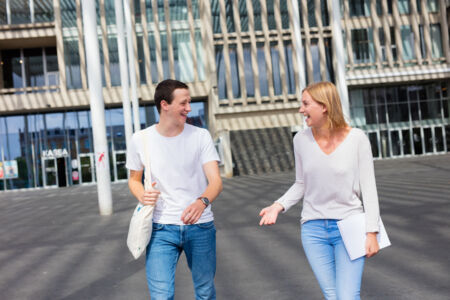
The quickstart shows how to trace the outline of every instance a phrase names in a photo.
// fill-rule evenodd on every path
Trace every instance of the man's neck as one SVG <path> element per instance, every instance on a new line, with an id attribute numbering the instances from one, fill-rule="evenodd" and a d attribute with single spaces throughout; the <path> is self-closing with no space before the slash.
<path id="1" fill-rule="evenodd" d="M 175 124 L 164 118 L 160 118 L 160 122 L 156 125 L 156 128 L 159 134 L 160 134 L 167 137 L 173 137 L 178 135 L 183 131 L 184 127 L 184 123 L 180 125 L 181 124 Z"/>

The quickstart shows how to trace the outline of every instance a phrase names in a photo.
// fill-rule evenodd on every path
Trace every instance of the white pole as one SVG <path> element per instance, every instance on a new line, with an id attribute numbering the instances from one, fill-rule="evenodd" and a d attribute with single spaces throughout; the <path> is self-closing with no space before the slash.
<path id="1" fill-rule="evenodd" d="M 133 133 L 132 124 L 131 106 L 130 102 L 129 93 L 129 85 L 128 70 L 126 52 L 125 44 L 124 31 L 123 9 L 122 0 L 115 0 L 115 11 L 116 19 L 117 37 L 120 71 L 121 84 L 122 88 L 124 123 L 126 144 L 127 150 Z"/>
<path id="2" fill-rule="evenodd" d="M 300 93 L 306 87 L 305 72 L 305 66 L 303 53 L 303 49 L 301 35 L 301 28 L 298 3 L 296 0 L 291 0 L 293 11 L 292 13 L 293 17 L 294 29 L 294 44 L 296 51 L 296 56 L 298 64 L 298 85 L 300 89 Z"/>
<path id="3" fill-rule="evenodd" d="M 127 36 L 127 42 L 128 58 L 130 79 L 131 89 L 131 99 L 133 111 L 134 127 L 134 131 L 136 132 L 140 131 L 140 126 L 139 105 L 137 95 L 136 70 L 135 72 L 135 61 L 133 44 L 132 35 L 132 29 L 130 7 L 129 0 L 123 0 L 124 5 L 125 19 L 126 28 Z"/>
<path id="4" fill-rule="evenodd" d="M 346 120 L 350 122 L 350 115 L 349 102 L 348 91 L 346 82 L 345 67 L 345 54 L 343 42 L 341 23 L 340 6 L 339 0 L 332 0 L 332 11 L 333 15 L 332 22 L 332 34 L 333 47 L 335 51 L 336 57 L 336 78 L 337 88 L 340 95 L 342 106 L 343 112 Z"/>
<path id="5" fill-rule="evenodd" d="M 112 205 L 111 184 L 110 178 L 109 155 L 106 133 L 103 96 L 102 95 L 102 82 L 99 50 L 96 19 L 95 1 L 87 0 L 82 0 L 82 13 L 84 28 L 84 33 L 86 49 L 87 66 L 91 113 L 93 135 L 95 156 L 95 160 L 97 179 L 97 188 L 99 203 L 100 215 L 111 215 L 113 211 Z"/>

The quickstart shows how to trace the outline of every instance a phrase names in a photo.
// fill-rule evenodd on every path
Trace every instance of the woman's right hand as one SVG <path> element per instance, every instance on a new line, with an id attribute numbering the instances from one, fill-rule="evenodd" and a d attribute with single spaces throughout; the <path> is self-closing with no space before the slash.
<path id="1" fill-rule="evenodd" d="M 276 202 L 275 202 L 270 206 L 266 207 L 261 210 L 259 214 L 261 217 L 260 223 L 259 224 L 260 226 L 265 225 L 271 225 L 275 224 L 279 213 L 284 210 L 284 207 L 280 204 Z"/>
<path id="2" fill-rule="evenodd" d="M 154 189 L 154 187 L 156 184 L 156 182 L 155 182 L 151 184 L 153 185 L 152 186 L 150 190 L 143 191 L 145 192 L 139 197 L 139 201 L 144 205 L 150 205 L 154 206 L 156 203 L 160 195 L 160 191 L 156 189 Z"/>

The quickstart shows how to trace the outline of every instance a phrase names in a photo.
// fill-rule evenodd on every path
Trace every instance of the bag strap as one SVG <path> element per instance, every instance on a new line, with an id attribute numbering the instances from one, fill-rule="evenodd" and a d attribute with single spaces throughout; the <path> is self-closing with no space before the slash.
<path id="1" fill-rule="evenodd" d="M 150 161 L 150 157 L 148 149 L 149 143 L 148 133 L 143 130 L 141 132 L 141 138 L 143 143 L 144 155 L 144 186 L 145 190 L 149 190 L 151 187 L 152 181 L 151 176 Z"/>

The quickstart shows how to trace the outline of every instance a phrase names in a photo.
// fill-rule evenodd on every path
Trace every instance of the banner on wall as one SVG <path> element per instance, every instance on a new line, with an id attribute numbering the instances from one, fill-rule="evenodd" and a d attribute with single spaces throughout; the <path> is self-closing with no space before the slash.
<path id="1" fill-rule="evenodd" d="M 18 165 L 16 160 L 10 160 L 12 161 L 8 161 L 0 162 L 0 179 L 11 179 L 18 178 Z"/>

